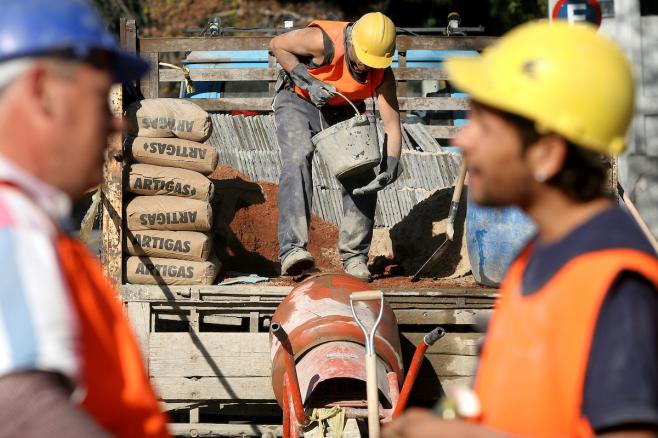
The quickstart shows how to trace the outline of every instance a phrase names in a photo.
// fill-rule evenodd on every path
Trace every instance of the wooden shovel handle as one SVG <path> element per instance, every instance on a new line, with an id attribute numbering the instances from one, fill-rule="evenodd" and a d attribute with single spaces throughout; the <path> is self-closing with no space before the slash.
<path id="1" fill-rule="evenodd" d="M 367 394 L 368 416 L 368 420 L 369 438 L 379 438 L 380 432 L 379 402 L 378 395 L 376 361 L 377 356 L 374 354 L 366 355 L 366 372 Z"/>
<path id="2" fill-rule="evenodd" d="M 383 292 L 378 290 L 372 290 L 374 291 L 353 292 L 350 296 L 353 301 L 359 301 L 378 300 L 383 299 Z"/>

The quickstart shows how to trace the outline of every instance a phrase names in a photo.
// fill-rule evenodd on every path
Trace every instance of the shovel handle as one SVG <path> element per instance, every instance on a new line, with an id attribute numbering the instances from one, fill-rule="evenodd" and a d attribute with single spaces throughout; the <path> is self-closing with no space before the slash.
<path id="1" fill-rule="evenodd" d="M 462 160 L 460 164 L 459 171 L 455 183 L 453 195 L 451 200 L 454 204 L 455 202 L 459 203 L 465 180 L 465 176 L 467 171 L 465 160 L 462 155 Z"/>
<path id="2" fill-rule="evenodd" d="M 378 290 L 371 291 L 355 292 L 351 293 L 350 297 L 352 301 L 360 301 L 379 300 L 383 299 L 383 292 Z"/>
<path id="3" fill-rule="evenodd" d="M 379 438 L 380 432 L 379 403 L 377 381 L 376 356 L 375 354 L 367 354 L 365 358 L 366 364 L 367 403 L 368 409 L 368 422 L 369 438 Z"/>

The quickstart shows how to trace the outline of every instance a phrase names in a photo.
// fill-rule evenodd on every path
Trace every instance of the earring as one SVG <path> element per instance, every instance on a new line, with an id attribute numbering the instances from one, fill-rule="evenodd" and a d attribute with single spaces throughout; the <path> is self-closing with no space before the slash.
<path id="1" fill-rule="evenodd" d="M 539 170 L 535 172 L 534 177 L 535 180 L 540 183 L 544 183 L 547 179 L 547 175 L 545 171 L 541 170 Z"/>

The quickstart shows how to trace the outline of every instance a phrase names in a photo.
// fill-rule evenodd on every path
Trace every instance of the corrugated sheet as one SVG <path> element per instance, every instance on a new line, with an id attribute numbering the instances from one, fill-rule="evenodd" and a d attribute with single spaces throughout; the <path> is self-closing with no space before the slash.
<path id="1" fill-rule="evenodd" d="M 438 144 L 425 129 L 424 125 L 416 124 L 403 124 L 403 145 L 402 164 L 405 171 L 398 180 L 379 194 L 375 219 L 375 226 L 392 227 L 404 218 L 414 206 L 427 197 L 435 190 L 453 186 L 458 169 L 460 158 L 457 154 L 443 152 Z M 219 162 L 239 170 L 250 178 L 277 184 L 279 179 L 281 164 L 276 136 L 276 128 L 273 115 L 255 116 L 251 117 L 211 114 L 213 129 L 212 135 L 206 142 L 217 148 L 219 152 Z M 340 183 L 331 173 L 319 155 L 315 154 L 313 161 L 313 212 L 327 222 L 339 224 L 342 216 L 342 199 Z M 383 138 L 383 129 L 379 123 L 380 138 Z"/>

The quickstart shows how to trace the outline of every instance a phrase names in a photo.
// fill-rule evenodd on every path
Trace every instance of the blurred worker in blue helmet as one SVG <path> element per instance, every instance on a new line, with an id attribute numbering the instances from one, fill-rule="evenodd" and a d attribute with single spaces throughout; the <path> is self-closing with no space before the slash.
<path id="1" fill-rule="evenodd" d="M 0 437 L 64 436 L 69 437 L 167 437 L 166 420 L 145 372 L 138 347 L 116 295 L 103 276 L 98 262 L 81 243 L 68 235 L 65 227 L 73 201 L 101 182 L 107 136 L 121 130 L 121 121 L 112 116 L 107 102 L 112 83 L 136 79 L 148 70 L 147 62 L 120 49 L 112 35 L 106 31 L 97 13 L 84 0 L 3 0 L 0 18 Z"/>

